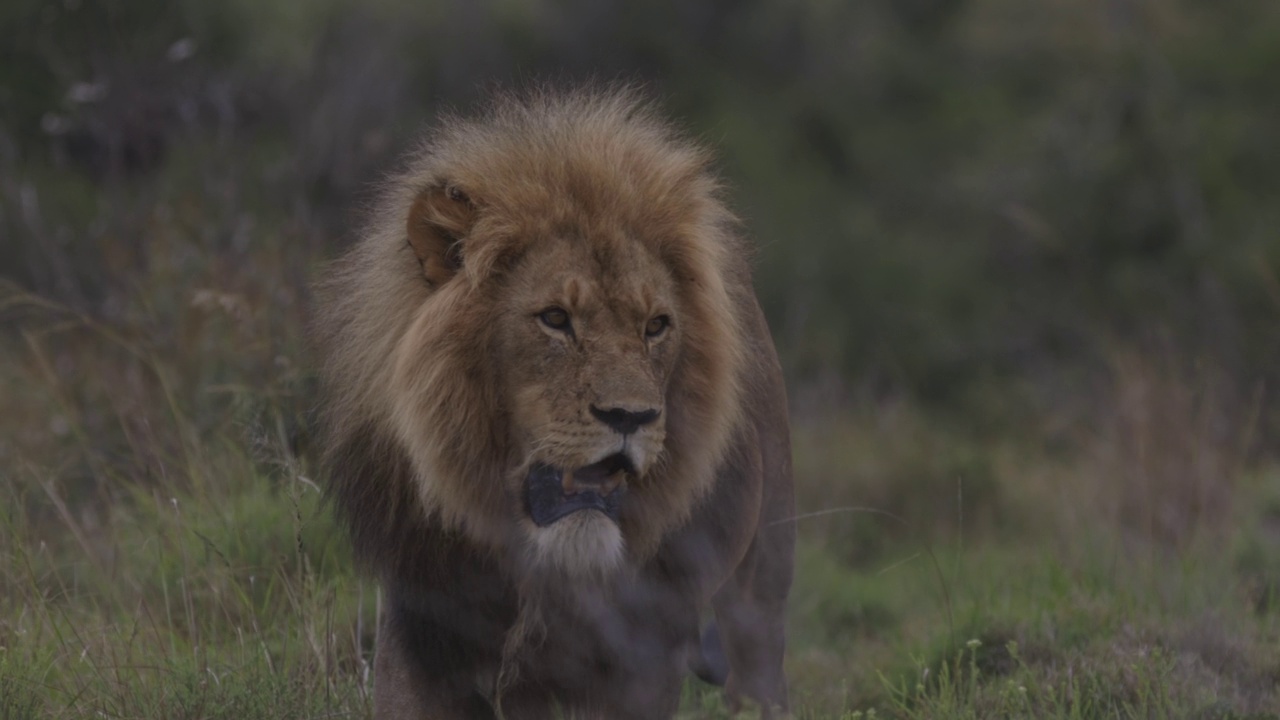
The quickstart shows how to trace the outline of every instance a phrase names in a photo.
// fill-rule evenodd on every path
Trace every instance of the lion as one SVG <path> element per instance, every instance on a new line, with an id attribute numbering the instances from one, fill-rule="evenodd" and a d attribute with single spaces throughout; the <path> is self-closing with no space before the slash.
<path id="1" fill-rule="evenodd" d="M 376 641 L 374 706 L 377 718 L 668 718 L 674 714 L 688 673 L 722 685 L 733 708 L 750 699 L 767 715 L 786 708 L 784 613 L 793 572 L 794 510 L 787 404 L 779 361 L 752 286 L 748 250 L 703 148 L 674 129 L 634 90 L 610 88 L 497 94 L 475 117 L 446 116 L 383 188 L 361 238 L 317 283 L 313 339 L 319 354 L 327 490 L 361 561 L 376 576 L 383 594 Z"/>

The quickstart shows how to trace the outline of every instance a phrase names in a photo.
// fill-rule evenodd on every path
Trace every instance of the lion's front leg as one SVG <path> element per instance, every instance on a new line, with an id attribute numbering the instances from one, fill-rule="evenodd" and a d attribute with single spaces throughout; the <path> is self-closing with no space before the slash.
<path id="1" fill-rule="evenodd" d="M 427 632 L 404 611 L 391 607 L 385 611 L 379 621 L 374 671 L 374 720 L 494 720 L 495 716 L 486 700 L 476 691 L 474 675 L 470 672 L 470 663 L 462 662 L 450 646 L 446 635 Z"/>
<path id="2" fill-rule="evenodd" d="M 594 720 L 670 720 L 678 711 L 687 661 L 681 652 L 677 661 L 674 651 L 664 662 L 642 668 L 635 668 L 623 675 L 616 677 L 609 691 L 600 703 L 572 717 Z"/>
<path id="3" fill-rule="evenodd" d="M 787 689 L 783 668 L 785 645 L 785 615 L 786 597 L 790 582 L 790 564 L 784 562 L 790 542 L 776 543 L 786 548 L 776 548 L 758 538 L 731 579 L 714 597 L 713 606 L 729 668 L 725 691 L 731 706 L 736 708 L 744 697 L 760 703 L 762 717 L 771 718 L 776 709 L 786 713 L 788 705 Z"/>

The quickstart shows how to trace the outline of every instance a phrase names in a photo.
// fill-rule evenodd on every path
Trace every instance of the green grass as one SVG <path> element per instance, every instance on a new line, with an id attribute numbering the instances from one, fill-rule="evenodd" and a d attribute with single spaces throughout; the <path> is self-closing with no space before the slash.
<path id="1" fill-rule="evenodd" d="M 1028 451 L 990 448 L 981 462 L 954 459 L 984 452 L 911 413 L 851 416 L 822 426 L 797 425 L 798 492 L 808 512 L 865 496 L 906 516 L 855 509 L 801 519 L 788 666 L 796 718 L 1040 718 L 1273 717 L 1280 712 L 1280 624 L 1273 593 L 1280 578 L 1280 539 L 1275 534 L 1277 472 L 1254 471 L 1232 486 L 1238 495 L 1224 533 L 1203 531 L 1178 549 L 1126 533 L 1099 512 L 1096 525 L 1072 525 L 1079 513 L 1028 509 L 1052 492 L 1049 480 L 1085 482 L 1083 466 L 1059 466 Z M 76 361 L 109 363 L 115 339 L 82 327 L 64 330 L 74 338 L 27 340 L 5 347 L 5 391 L 27 412 L 7 428 L 0 513 L 0 717 L 216 718 L 367 717 L 377 591 L 359 576 L 304 464 L 287 453 L 284 414 L 272 403 L 223 403 L 216 391 L 195 394 L 224 414 L 204 428 L 188 417 L 211 409 L 161 403 L 171 425 L 146 441 L 135 438 L 108 454 L 106 437 L 94 437 L 90 388 L 41 380 L 43 361 L 69 346 L 87 353 Z M 681 718 L 727 718 L 717 691 L 691 682 Z M 955 468 L 985 468 L 989 488 L 967 500 Z M 165 375 L 165 357 L 134 360 Z M 845 546 L 884 535 L 870 550 Z M 911 444 L 934 452 L 932 459 L 911 455 Z M 836 490 L 827 468 L 844 468 Z M 1049 519 L 1029 527 L 1028 515 Z"/>
<path id="2" fill-rule="evenodd" d="M 323 513 L 316 489 L 304 480 L 263 477 L 250 463 L 225 458 L 225 473 L 183 488 L 124 486 L 117 502 L 72 510 L 60 498 L 56 481 L 22 473 L 6 486 L 0 604 L 0 702 L 6 717 L 152 717 L 183 718 L 316 717 L 338 709 L 359 713 L 366 706 L 361 648 L 370 645 L 362 630 L 374 615 L 375 592 L 355 577 L 343 539 Z"/>
<path id="3" fill-rule="evenodd" d="M 809 602 L 815 610 L 792 623 L 798 637 L 791 675 L 802 705 L 834 718 L 854 707 L 899 717 L 1214 717 L 1215 708 L 1245 712 L 1276 712 L 1277 628 L 1274 618 L 1252 616 L 1232 570 L 1207 557 L 1157 566 L 1126 562 L 1111 564 L 1102 552 L 1069 564 L 1042 548 L 977 548 L 941 561 L 961 566 L 945 596 L 925 560 L 883 573 L 843 574 L 826 558 L 805 556 L 797 596 L 797 612 Z M 850 629 L 841 643 L 831 643 L 840 615 L 834 608 L 878 609 L 879 622 Z M 803 577 L 828 577 L 823 586 L 811 588 Z M 825 678 L 820 673 L 832 659 L 836 665 Z M 843 694 L 830 693 L 839 684 Z"/>

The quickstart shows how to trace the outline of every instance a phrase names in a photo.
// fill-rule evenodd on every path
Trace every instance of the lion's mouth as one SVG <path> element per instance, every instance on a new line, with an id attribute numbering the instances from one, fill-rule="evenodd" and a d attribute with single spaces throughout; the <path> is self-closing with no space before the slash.
<path id="1" fill-rule="evenodd" d="M 584 510 L 597 510 L 617 522 L 622 498 L 625 492 L 626 478 L 635 474 L 635 468 L 629 457 L 622 453 L 617 453 L 590 465 L 571 470 L 541 464 L 533 465 L 525 479 L 525 505 L 531 518 L 538 527 L 545 527 L 573 513 Z"/>

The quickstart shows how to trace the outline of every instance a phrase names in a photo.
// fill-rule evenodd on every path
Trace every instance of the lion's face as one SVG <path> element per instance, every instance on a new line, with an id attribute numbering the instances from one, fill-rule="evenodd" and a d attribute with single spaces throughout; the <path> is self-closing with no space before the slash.
<path id="1" fill-rule="evenodd" d="M 498 362 L 520 465 L 511 478 L 527 519 L 526 529 L 542 557 L 567 566 L 606 567 L 622 558 L 622 541 L 617 524 L 629 486 L 645 478 L 662 456 L 666 429 L 665 395 L 681 342 L 679 303 L 670 272 L 640 244 L 616 237 L 606 244 L 615 251 L 607 255 L 591 252 L 583 239 L 557 236 L 540 242 L 509 276 L 500 310 Z"/>

